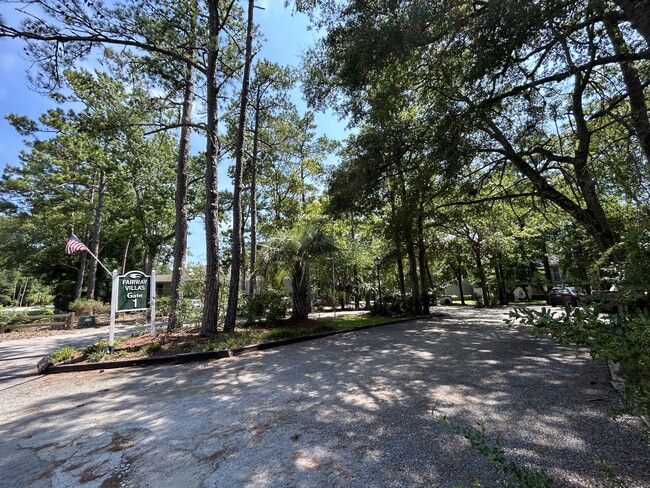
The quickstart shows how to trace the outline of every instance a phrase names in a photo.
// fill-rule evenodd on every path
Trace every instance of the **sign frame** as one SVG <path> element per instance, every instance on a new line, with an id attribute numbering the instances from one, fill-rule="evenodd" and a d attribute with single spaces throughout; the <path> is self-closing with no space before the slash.
<path id="1" fill-rule="evenodd" d="M 123 312 L 149 310 L 150 306 L 151 298 L 150 290 L 151 286 L 150 283 L 151 277 L 140 271 L 130 271 L 122 275 L 118 275 L 118 289 L 116 306 L 116 312 Z M 133 301 L 134 307 L 125 307 L 124 304 Z M 143 302 L 141 307 L 139 302 Z M 134 281 L 137 283 L 130 283 Z"/>
<path id="2" fill-rule="evenodd" d="M 113 270 L 112 277 L 111 302 L 110 313 L 110 319 L 109 342 L 108 351 L 112 353 L 114 346 L 114 331 L 116 315 L 117 312 L 139 311 L 144 310 L 150 310 L 151 323 L 150 330 L 150 335 L 155 337 L 155 308 L 156 286 L 156 275 L 155 270 L 151 270 L 151 275 L 146 275 L 140 271 L 134 270 L 119 276 L 117 270 Z M 142 292 L 146 295 L 147 287 L 149 290 L 149 296 L 146 302 L 147 306 L 143 308 L 138 308 L 118 309 L 118 303 L 120 283 L 120 278 L 126 278 L 133 274 L 137 274 L 139 278 L 147 278 L 147 283 L 142 290 L 142 284 L 138 285 L 138 292 Z"/>

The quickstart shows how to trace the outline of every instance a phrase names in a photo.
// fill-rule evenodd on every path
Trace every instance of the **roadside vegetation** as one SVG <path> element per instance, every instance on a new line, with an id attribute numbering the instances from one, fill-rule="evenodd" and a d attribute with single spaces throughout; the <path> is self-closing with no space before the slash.
<path id="1" fill-rule="evenodd" d="M 173 355 L 194 352 L 202 352 L 235 348 L 255 344 L 348 330 L 363 327 L 379 325 L 394 322 L 398 317 L 363 315 L 361 316 L 350 316 L 332 317 L 295 321 L 291 319 L 273 323 L 260 323 L 250 326 L 237 328 L 235 332 L 222 334 L 211 337 L 201 336 L 199 327 L 188 327 L 170 332 L 161 331 L 152 337 L 144 331 L 129 337 L 125 337 L 115 340 L 115 348 L 112 355 L 107 353 L 108 341 L 100 341 L 82 350 L 78 350 L 66 346 L 56 351 L 52 356 L 52 362 L 57 363 L 101 362 L 144 357 Z"/>

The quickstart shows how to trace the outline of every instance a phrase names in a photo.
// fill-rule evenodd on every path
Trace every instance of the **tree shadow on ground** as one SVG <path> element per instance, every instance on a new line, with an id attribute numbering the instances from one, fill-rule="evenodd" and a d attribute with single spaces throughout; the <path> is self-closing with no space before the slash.
<path id="1" fill-rule="evenodd" d="M 610 418 L 620 399 L 609 384 L 605 365 L 592 361 L 585 350 L 530 336 L 521 328 L 509 328 L 487 316 L 472 324 L 464 318 L 413 321 L 289 346 L 267 352 L 208 363 L 47 376 L 0 393 L 4 409 L 0 417 L 0 479 L 11 480 L 8 486 L 118 486 L 120 482 L 135 486 L 453 486 L 479 479 L 489 482 L 496 480 L 491 464 L 471 450 L 466 440 L 452 433 L 434 416 L 445 415 L 458 424 L 472 426 L 483 423 L 490 438 L 499 439 L 507 455 L 523 466 L 547 472 L 559 486 L 595 486 L 605 480 L 595 461 L 602 456 L 630 486 L 650 486 L 650 453 L 637 422 L 630 417 Z"/>

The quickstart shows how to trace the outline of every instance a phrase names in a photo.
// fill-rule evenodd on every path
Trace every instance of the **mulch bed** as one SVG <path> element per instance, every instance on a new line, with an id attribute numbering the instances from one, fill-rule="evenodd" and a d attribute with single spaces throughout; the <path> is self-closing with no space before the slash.
<path id="1" fill-rule="evenodd" d="M 182 329 L 171 331 L 162 330 L 154 336 L 147 334 L 137 335 L 121 340 L 115 347 L 113 354 L 103 356 L 98 363 L 150 357 L 170 356 L 213 349 L 212 345 L 222 338 L 218 335 L 212 336 L 200 336 L 200 328 L 196 327 L 191 328 L 183 327 Z M 238 330 L 252 329 L 256 332 L 268 332 L 274 329 L 308 329 L 319 325 L 319 321 L 312 319 L 306 319 L 300 320 L 288 319 L 274 323 L 261 322 Z M 76 364 L 90 362 L 88 355 L 80 351 L 76 356 L 59 364 Z"/>

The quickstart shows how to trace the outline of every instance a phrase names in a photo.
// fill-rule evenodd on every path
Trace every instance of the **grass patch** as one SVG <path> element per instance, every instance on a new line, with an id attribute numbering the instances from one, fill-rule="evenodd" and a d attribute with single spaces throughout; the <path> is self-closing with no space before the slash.
<path id="1" fill-rule="evenodd" d="M 87 354 L 87 361 L 92 363 L 96 363 L 101 361 L 105 356 L 106 358 L 106 353 L 102 350 L 96 350 Z"/>
<path id="2" fill-rule="evenodd" d="M 51 355 L 51 359 L 53 363 L 57 363 L 71 358 L 75 356 L 77 352 L 77 349 L 71 346 L 63 346 L 56 351 Z"/>
<path id="3" fill-rule="evenodd" d="M 377 316 L 364 315 L 360 316 L 343 316 L 335 318 L 334 317 L 330 317 L 315 319 L 323 326 L 329 328 L 325 332 L 336 330 L 345 330 L 358 327 L 377 325 L 393 322 L 397 319 L 393 317 L 385 317 Z"/>
<path id="4" fill-rule="evenodd" d="M 84 354 L 89 355 L 99 352 L 103 352 L 104 349 L 108 347 L 108 341 L 99 341 L 87 347 L 83 350 Z"/>
<path id="5" fill-rule="evenodd" d="M 156 353 L 162 349 L 162 344 L 158 342 L 153 342 L 146 344 L 142 347 L 140 351 L 142 355 L 151 355 Z"/>

